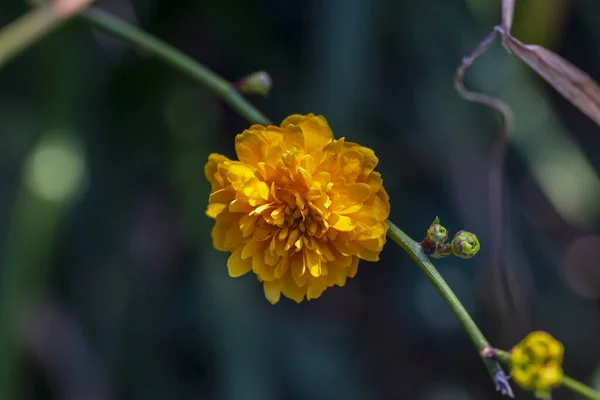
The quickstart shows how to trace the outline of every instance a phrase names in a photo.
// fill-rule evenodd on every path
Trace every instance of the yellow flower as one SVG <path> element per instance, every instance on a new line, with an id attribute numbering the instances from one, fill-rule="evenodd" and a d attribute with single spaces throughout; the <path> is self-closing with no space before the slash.
<path id="1" fill-rule="evenodd" d="M 318 298 L 326 288 L 336 285 L 344 287 L 347 277 L 355 277 L 359 260 L 377 261 L 386 239 L 387 223 L 390 208 L 388 195 L 382 185 L 381 175 L 373 170 L 379 161 L 372 150 L 341 138 L 336 141 L 325 118 L 310 114 L 288 116 L 279 127 L 254 125 L 236 137 L 235 148 L 239 161 L 229 159 L 223 155 L 210 154 L 204 173 L 212 185 L 207 214 L 216 221 L 212 231 L 213 244 L 216 249 L 232 253 L 227 262 L 230 277 L 238 277 L 252 270 L 263 284 L 265 296 L 273 305 L 278 302 L 281 294 L 298 302 Z"/>
<path id="2" fill-rule="evenodd" d="M 563 376 L 562 364 L 564 352 L 563 345 L 548 333 L 540 331 L 536 331 L 531 333 L 511 350 L 510 362 L 513 379 L 522 387 L 529 390 L 543 391 L 548 390 L 559 385 Z"/>

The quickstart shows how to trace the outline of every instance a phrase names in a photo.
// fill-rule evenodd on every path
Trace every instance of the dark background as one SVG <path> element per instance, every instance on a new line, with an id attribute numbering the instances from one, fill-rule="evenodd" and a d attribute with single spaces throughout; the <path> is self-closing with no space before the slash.
<path id="1" fill-rule="evenodd" d="M 9 399 L 11 389 L 18 399 L 176 399 L 397 399 L 454 400 L 499 399 L 481 361 L 458 322 L 407 255 L 389 241 L 378 264 L 361 262 L 357 276 L 344 287 L 327 290 L 319 300 L 297 304 L 286 299 L 273 307 L 263 297 L 262 287 L 251 274 L 239 279 L 228 278 L 225 255 L 211 248 L 211 220 L 204 215 L 209 187 L 202 170 L 210 152 L 234 156 L 233 138 L 249 124 L 203 87 L 153 58 L 76 20 L 57 30 L 0 71 L 0 399 Z M 565 368 L 569 374 L 600 388 L 600 231 L 600 129 L 496 43 L 467 73 L 466 86 L 504 98 L 514 109 L 517 124 L 505 163 L 504 223 L 501 269 L 492 268 L 490 232 L 488 161 L 493 142 L 499 136 L 497 116 L 480 105 L 464 102 L 453 89 L 453 75 L 462 58 L 500 21 L 500 1 L 454 0 L 318 0 L 293 2 L 273 0 L 99 0 L 97 6 L 139 26 L 179 48 L 232 82 L 255 70 L 267 70 L 275 81 L 270 97 L 249 99 L 277 123 L 290 113 L 325 114 L 336 135 L 375 149 L 392 205 L 392 221 L 419 240 L 437 214 L 451 231 L 466 229 L 478 233 L 483 249 L 473 260 L 445 259 L 435 263 L 493 345 L 508 349 L 533 329 L 547 329 L 566 346 Z M 600 80 L 600 3 L 594 0 L 518 1 L 513 34 L 525 43 L 537 43 L 552 49 Z M 27 11 L 24 3 L 1 1 L 0 22 L 2 26 Z M 576 398 L 560 389 L 555 399 Z M 533 395 L 517 390 L 517 398 L 528 399 Z"/>

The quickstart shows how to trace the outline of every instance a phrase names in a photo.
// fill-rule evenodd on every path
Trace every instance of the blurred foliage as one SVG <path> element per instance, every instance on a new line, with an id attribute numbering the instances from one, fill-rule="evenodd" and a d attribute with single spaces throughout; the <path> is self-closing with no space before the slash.
<path id="1" fill-rule="evenodd" d="M 3 357 L 0 399 L 15 389 L 19 399 L 340 399 L 403 398 L 437 400 L 498 398 L 480 361 L 455 318 L 405 254 L 390 242 L 378 264 L 364 265 L 346 287 L 329 290 L 319 300 L 299 305 L 285 301 L 274 307 L 264 300 L 261 287 L 250 277 L 228 279 L 225 256 L 211 248 L 211 222 L 204 214 L 209 187 L 203 175 L 204 162 L 211 151 L 233 156 L 233 138 L 248 124 L 202 87 L 138 51 L 75 20 L 48 37 L 0 71 L 0 223 L 3 252 L 0 267 L 0 353 Z M 532 329 L 546 329 L 566 345 L 565 368 L 575 377 L 599 380 L 600 336 L 598 247 L 600 140 L 597 127 L 498 45 L 483 56 L 467 74 L 467 86 L 504 98 L 515 109 L 517 128 L 505 165 L 506 227 L 502 274 L 490 268 L 487 162 L 491 144 L 497 135 L 497 117 L 480 106 L 462 101 L 453 89 L 453 74 L 461 59 L 499 22 L 499 2 L 445 1 L 340 0 L 293 2 L 274 1 L 100 0 L 98 6 L 166 40 L 233 82 L 254 71 L 267 70 L 274 82 L 268 98 L 252 97 L 252 102 L 277 122 L 289 114 L 312 112 L 325 115 L 336 133 L 375 149 L 392 203 L 392 221 L 417 238 L 437 214 L 451 231 L 466 229 L 478 234 L 482 250 L 473 260 L 444 259 L 435 263 L 493 344 L 507 349 Z M 600 80 L 600 4 L 592 0 L 519 2 L 513 34 L 524 41 L 544 44 Z M 0 26 L 27 11 L 22 2 L 1 2 Z"/>

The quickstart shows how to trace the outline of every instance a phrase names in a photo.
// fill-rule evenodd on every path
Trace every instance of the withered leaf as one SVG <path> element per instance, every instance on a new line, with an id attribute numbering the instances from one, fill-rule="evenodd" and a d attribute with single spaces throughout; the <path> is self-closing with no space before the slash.
<path id="1" fill-rule="evenodd" d="M 509 49 L 534 70 L 569 101 L 600 126 L 600 86 L 584 72 L 571 63 L 555 53 L 538 45 L 527 45 L 522 43 L 510 35 L 504 35 L 503 39 L 506 39 Z"/>
<path id="2" fill-rule="evenodd" d="M 512 25 L 515 4 L 515 0 L 502 0 L 502 26 L 505 33 L 510 34 L 510 32 Z"/>

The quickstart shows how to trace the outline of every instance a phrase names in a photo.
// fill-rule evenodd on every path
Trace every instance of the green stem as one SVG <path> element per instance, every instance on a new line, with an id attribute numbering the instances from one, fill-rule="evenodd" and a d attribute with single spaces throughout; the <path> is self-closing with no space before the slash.
<path id="1" fill-rule="evenodd" d="M 270 125 L 269 119 L 253 106 L 235 89 L 233 85 L 193 59 L 165 42 L 107 13 L 96 8 L 90 8 L 80 14 L 80 18 L 109 34 L 132 44 L 157 58 L 207 87 L 220 97 L 236 111 L 250 122 L 265 125 Z"/>
<path id="2" fill-rule="evenodd" d="M 574 379 L 567 376 L 563 376 L 562 382 L 562 386 L 571 391 L 591 400 L 600 400 L 600 392 L 599 392 L 580 382 Z"/>
<path id="3" fill-rule="evenodd" d="M 429 259 L 423 252 L 419 243 L 416 242 L 394 224 L 388 220 L 390 228 L 387 235 L 405 251 L 406 251 L 423 272 L 453 312 L 469 336 L 475 347 L 480 353 L 485 348 L 491 347 L 489 343 L 460 301 Z M 495 373 L 501 369 L 500 365 L 495 361 L 486 358 L 482 358 L 492 378 Z"/>
<path id="4" fill-rule="evenodd" d="M 600 392 L 597 391 L 588 386 L 583 383 L 576 380 L 568 376 L 564 375 L 561 383 L 564 388 L 582 396 L 590 400 L 600 400 Z M 510 365 L 510 353 L 502 350 L 498 350 L 496 354 L 497 359 L 506 365 Z"/>
<path id="5" fill-rule="evenodd" d="M 34 9 L 20 17 L 4 27 L 0 31 L 0 66 L 9 61 L 26 48 L 34 43 L 57 26 L 62 20 L 51 6 L 46 5 Z"/>

